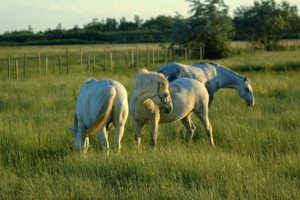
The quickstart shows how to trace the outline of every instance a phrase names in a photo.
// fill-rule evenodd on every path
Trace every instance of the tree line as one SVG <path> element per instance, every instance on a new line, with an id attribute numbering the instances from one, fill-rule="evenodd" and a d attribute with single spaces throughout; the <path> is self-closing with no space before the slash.
<path id="1" fill-rule="evenodd" d="M 230 46 L 230 41 L 234 40 L 249 41 L 262 45 L 264 49 L 269 51 L 280 49 L 279 42 L 284 39 L 300 39 L 300 19 L 297 7 L 284 0 L 277 4 L 274 0 L 254 0 L 253 5 L 247 7 L 243 6 L 236 9 L 232 18 L 228 15 L 229 8 L 223 0 L 185 0 L 190 4 L 189 17 L 185 17 L 179 14 L 173 17 L 162 15 L 145 20 L 136 15 L 133 22 L 129 21 L 124 17 L 118 21 L 113 18 L 109 18 L 102 20 L 95 18 L 89 23 L 80 28 L 77 26 L 67 30 L 59 23 L 55 29 L 49 29 L 35 33 L 30 25 L 27 30 L 6 32 L 0 36 L 0 45 L 38 45 L 61 44 L 78 44 L 101 43 L 170 43 L 171 48 L 178 46 L 191 48 L 193 54 L 198 55 L 201 48 L 205 58 L 216 58 L 227 57 L 232 54 L 232 50 Z"/>

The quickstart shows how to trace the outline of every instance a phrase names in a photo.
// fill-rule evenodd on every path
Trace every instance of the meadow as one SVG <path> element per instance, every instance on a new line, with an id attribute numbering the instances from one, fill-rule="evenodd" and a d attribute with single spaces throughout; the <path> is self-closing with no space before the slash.
<path id="1" fill-rule="evenodd" d="M 133 68 L 111 71 L 94 70 L 89 72 L 83 71 L 79 73 L 38 75 L 25 78 L 6 80 L 5 67 L 1 69 L 0 93 L 0 199 L 202 199 L 300 199 L 300 89 L 299 85 L 300 73 L 300 51 L 287 51 L 285 52 L 262 52 L 215 61 L 225 65 L 250 78 L 256 100 L 255 107 L 248 108 L 235 91 L 228 89 L 220 90 L 216 95 L 209 114 L 217 149 L 212 148 L 201 124 L 195 117 L 194 120 L 197 130 L 192 142 L 187 145 L 184 141 L 184 130 L 180 122 L 159 125 L 158 145 L 155 150 L 150 147 L 149 127 L 144 127 L 141 147 L 137 148 L 134 143 L 132 122 L 130 115 L 125 128 L 121 151 L 119 155 L 111 151 L 109 157 L 102 153 L 98 138 L 95 136 L 90 138 L 91 146 L 85 159 L 78 157 L 73 145 L 73 136 L 69 129 L 72 125 L 75 103 L 81 86 L 89 78 L 119 80 L 127 89 L 130 98 L 134 85 L 134 78 L 139 69 Z M 114 134 L 112 131 L 109 135 L 110 144 L 113 144 Z M 156 70 L 159 64 L 149 69 Z M 199 62 L 190 59 L 188 63 Z"/>

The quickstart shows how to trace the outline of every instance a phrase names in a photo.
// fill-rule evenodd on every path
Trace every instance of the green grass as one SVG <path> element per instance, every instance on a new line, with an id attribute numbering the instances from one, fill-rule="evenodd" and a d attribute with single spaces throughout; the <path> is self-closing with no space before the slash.
<path id="1" fill-rule="evenodd" d="M 220 90 L 216 95 L 209 114 L 217 149 L 212 149 L 201 125 L 197 118 L 193 118 L 197 130 L 192 142 L 186 146 L 183 136 L 184 132 L 180 122 L 159 125 L 158 145 L 154 151 L 150 146 L 149 128 L 145 126 L 142 136 L 142 146 L 137 149 L 134 144 L 132 122 L 130 116 L 126 125 L 120 155 L 111 152 L 109 157 L 103 154 L 97 137 L 91 137 L 91 146 L 85 159 L 79 158 L 72 147 L 73 137 L 68 128 L 72 126 L 74 109 L 79 89 L 87 78 L 92 77 L 99 79 L 115 79 L 124 84 L 131 96 L 136 70 L 125 70 L 121 73 L 111 72 L 86 72 L 55 76 L 40 76 L 17 80 L 1 80 L 0 88 L 0 199 L 151 199 L 300 199 L 300 117 L 299 113 L 300 105 L 299 71 L 288 70 L 284 71 L 269 70 L 261 71 L 250 70 L 242 73 L 251 79 L 257 105 L 249 109 L 234 90 Z M 254 57 L 235 58 L 218 61 L 229 66 L 243 66 L 247 67 L 246 63 L 250 62 L 257 66 L 264 64 L 272 68 L 283 62 L 275 58 L 271 61 L 268 53 Z M 299 63 L 298 58 L 292 59 L 282 51 L 281 57 L 288 56 L 291 62 Z M 109 139 L 112 144 L 114 133 L 110 132 Z"/>

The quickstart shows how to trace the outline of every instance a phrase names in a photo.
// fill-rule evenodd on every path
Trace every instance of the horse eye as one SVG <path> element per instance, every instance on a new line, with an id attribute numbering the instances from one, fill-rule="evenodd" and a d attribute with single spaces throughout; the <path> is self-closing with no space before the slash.
<path id="1" fill-rule="evenodd" d="M 247 91 L 245 92 L 250 92 L 249 88 L 244 89 Z"/>

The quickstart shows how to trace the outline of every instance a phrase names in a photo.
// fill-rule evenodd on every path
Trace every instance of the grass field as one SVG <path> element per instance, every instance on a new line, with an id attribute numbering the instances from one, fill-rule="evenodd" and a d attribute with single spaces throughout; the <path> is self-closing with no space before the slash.
<path id="1" fill-rule="evenodd" d="M 209 114 L 217 149 L 212 149 L 200 123 L 195 117 L 194 120 L 197 130 L 192 142 L 187 146 L 183 140 L 184 130 L 179 122 L 160 125 L 157 148 L 153 150 L 150 146 L 149 128 L 145 127 L 143 131 L 141 148 L 137 149 L 134 143 L 131 116 L 127 122 L 120 155 L 111 152 L 109 157 L 103 155 L 97 137 L 91 137 L 91 146 L 86 159 L 80 159 L 72 148 L 73 136 L 68 128 L 72 126 L 74 109 L 79 89 L 87 78 L 92 77 L 99 79 L 114 79 L 124 84 L 130 96 L 133 89 L 133 82 L 137 69 L 124 70 L 120 73 L 116 72 L 88 72 L 43 76 L 35 76 L 25 79 L 0 80 L 0 199 L 300 199 L 300 89 L 299 84 L 300 74 L 299 70 L 300 62 L 299 51 L 277 52 L 248 55 L 216 61 L 231 67 L 251 80 L 257 105 L 249 109 L 234 90 L 220 90 L 216 95 Z M 113 142 L 113 131 L 108 138 Z"/>

